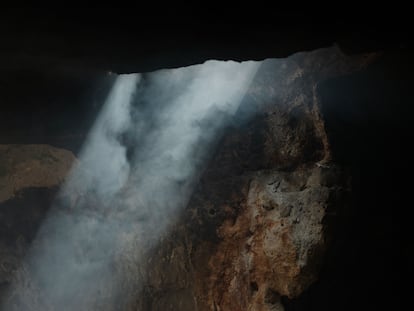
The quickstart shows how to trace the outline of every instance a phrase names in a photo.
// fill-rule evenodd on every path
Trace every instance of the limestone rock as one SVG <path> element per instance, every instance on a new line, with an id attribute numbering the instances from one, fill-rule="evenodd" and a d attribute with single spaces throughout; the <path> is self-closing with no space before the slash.
<path id="1" fill-rule="evenodd" d="M 315 166 L 300 169 L 291 173 L 279 171 L 264 171 L 254 174 L 249 187 L 246 204 L 235 222 L 225 221 L 218 231 L 221 241 L 214 256 L 210 260 L 212 286 L 208 289 L 211 299 L 210 303 L 220 305 L 223 310 L 279 310 L 279 296 L 296 297 L 316 279 L 321 263 L 320 259 L 326 247 L 325 222 L 329 206 L 339 202 L 333 202 L 333 193 L 341 189 L 326 183 L 328 175 L 324 169 Z"/>

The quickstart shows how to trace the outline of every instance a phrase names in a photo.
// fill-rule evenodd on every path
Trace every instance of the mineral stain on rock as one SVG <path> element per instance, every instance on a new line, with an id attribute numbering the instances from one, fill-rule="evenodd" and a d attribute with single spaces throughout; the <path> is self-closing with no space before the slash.
<path id="1" fill-rule="evenodd" d="M 203 288 L 200 292 L 207 293 L 205 298 L 208 303 L 222 306 L 223 310 L 275 310 L 275 304 L 280 304 L 279 296 L 296 297 L 317 279 L 321 257 L 326 247 L 323 221 L 328 204 L 336 204 L 330 201 L 330 193 L 337 191 L 337 186 L 328 187 L 323 185 L 324 173 L 316 166 L 300 168 L 292 173 L 270 170 L 254 173 L 251 178 L 246 195 L 246 200 L 241 207 L 236 221 L 226 221 L 218 228 L 217 232 L 220 239 L 215 252 L 208 261 L 209 282 L 200 284 Z M 289 186 L 289 191 L 274 193 L 268 182 L 275 178 Z M 300 188 L 300 180 L 306 183 L 306 189 Z M 274 206 L 271 210 L 263 206 Z"/>

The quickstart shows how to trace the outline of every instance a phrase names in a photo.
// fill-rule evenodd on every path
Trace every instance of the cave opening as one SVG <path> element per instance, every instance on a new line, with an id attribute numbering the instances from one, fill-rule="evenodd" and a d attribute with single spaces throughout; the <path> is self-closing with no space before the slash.
<path id="1" fill-rule="evenodd" d="M 148 49 L 142 52 L 130 41 L 133 31 L 117 39 L 117 30 L 94 41 L 79 40 L 82 21 L 69 41 L 74 47 L 64 52 L 65 41 L 55 37 L 48 44 L 49 33 L 43 28 L 35 35 L 29 33 L 16 49 L 33 48 L 26 53 L 14 53 L 13 46 L 5 52 L 12 61 L 1 68 L 0 87 L 3 96 L 0 117 L 0 300 L 3 304 L 11 301 L 6 310 L 76 310 L 81 304 L 89 310 L 329 310 L 397 308 L 410 293 L 400 285 L 412 274 L 409 206 L 412 174 L 410 143 L 413 139 L 412 49 L 386 41 L 393 47 L 388 50 L 372 41 L 361 44 L 360 37 L 348 51 L 345 38 L 338 46 L 330 47 L 329 32 L 320 32 L 311 41 L 297 29 L 291 33 L 303 39 L 282 41 L 280 49 L 269 43 L 269 31 L 252 40 L 254 30 L 241 29 L 231 43 L 220 37 L 215 50 L 203 49 L 220 36 L 222 25 L 217 25 L 205 41 L 193 39 L 193 47 L 180 54 L 180 44 L 192 36 L 180 36 L 163 51 L 158 50 L 154 39 L 147 39 Z M 118 169 L 137 158 L 141 161 L 155 159 L 159 153 L 153 147 L 160 130 L 145 140 L 131 132 L 119 130 L 134 119 L 146 124 L 140 131 L 149 132 L 155 123 L 168 125 L 182 106 L 163 113 L 160 105 L 152 115 L 151 94 L 144 91 L 157 79 L 154 69 L 177 67 L 228 58 L 263 64 L 237 106 L 230 109 L 222 92 L 215 102 L 222 102 L 209 117 L 191 123 L 201 131 L 190 157 L 205 156 L 198 164 L 201 168 L 190 191 L 183 191 L 187 186 L 185 173 L 190 161 L 183 162 L 177 183 L 163 191 L 149 187 L 148 198 L 140 203 L 147 207 L 165 197 L 176 196 L 178 192 L 189 199 L 174 216 L 174 224 L 162 234 L 151 234 L 170 220 L 168 213 L 160 212 L 152 222 L 151 210 L 142 208 L 138 216 L 129 211 L 139 200 L 108 199 L 125 179 Z M 71 176 L 70 167 L 89 154 L 87 170 L 96 166 L 100 174 L 88 180 L 95 188 L 89 196 L 60 193 Z M 131 96 L 134 110 L 129 121 L 103 104 L 120 77 L 110 71 L 129 73 L 131 90 L 121 92 Z M 28 254 L 36 254 L 36 236 L 65 236 L 65 243 L 58 243 L 55 253 L 40 252 L 40 256 L 56 262 L 38 269 L 38 276 L 29 273 L 39 262 L 25 263 Z M 140 173 L 131 180 L 137 183 L 162 175 L 157 170 L 169 170 L 175 165 L 173 155 L 149 171 L 135 164 Z M 95 141 L 95 147 L 110 137 L 110 146 L 121 145 L 124 162 L 117 162 L 117 154 L 105 148 L 88 153 L 87 146 L 96 127 L 101 133 Z M 116 257 L 107 270 L 92 265 L 93 274 L 63 268 L 75 262 L 85 269 L 84 256 L 90 256 L 92 264 L 110 256 Z M 215 87 L 224 87 L 224 93 L 232 90 L 216 77 L 201 97 L 202 107 L 209 106 L 203 99 L 214 97 Z M 18 279 L 26 288 L 16 293 L 24 296 L 20 305 L 11 299 L 10 288 Z M 108 49 L 95 59 L 91 55 L 114 39 L 125 49 Z M 77 193 L 85 192 L 88 175 L 72 178 Z M 206 156 L 202 147 L 211 140 L 207 134 L 213 127 L 218 137 Z M 58 299 L 53 303 L 37 289 L 49 287 Z M 59 226 L 40 229 L 43 221 L 51 223 L 57 219 L 65 219 Z M 106 216 L 115 220 L 101 229 L 97 223 Z M 75 205 L 89 206 L 84 213 L 74 216 Z M 242 34 L 259 45 L 243 46 Z M 167 134 L 168 150 L 174 150 L 177 145 Z M 135 149 L 136 145 L 151 151 L 145 156 Z M 50 217 L 50 206 L 59 205 L 59 211 Z M 138 229 L 137 222 L 145 223 L 149 230 Z M 238 75 L 233 73 L 228 80 L 236 84 Z M 47 52 L 34 43 L 39 37 Z M 121 190 L 130 193 L 135 191 L 130 185 Z M 172 87 L 168 102 L 177 95 Z M 162 176 L 160 183 L 169 183 L 168 177 Z M 94 282 L 93 273 L 98 273 L 101 279 Z M 99 115 L 106 109 L 110 119 Z M 123 232 L 117 239 L 110 232 Z M 164 200 L 161 205 L 173 204 L 172 200 Z M 145 257 L 145 266 L 136 264 Z M 61 244 L 73 248 L 66 252 Z M 165 87 L 168 80 L 157 81 Z M 176 135 L 186 138 L 185 131 Z"/>

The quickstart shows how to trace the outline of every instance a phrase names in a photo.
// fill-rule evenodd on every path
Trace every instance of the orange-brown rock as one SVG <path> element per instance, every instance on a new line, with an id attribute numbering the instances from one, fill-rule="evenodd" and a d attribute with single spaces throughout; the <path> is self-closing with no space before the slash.
<path id="1" fill-rule="evenodd" d="M 304 167 L 292 173 L 268 170 L 256 173 L 251 180 L 246 200 L 236 221 L 227 220 L 218 229 L 218 234 L 221 240 L 214 255 L 208 262 L 211 273 L 205 291 L 208 292 L 208 304 L 217 306 L 217 310 L 279 310 L 279 296 L 296 297 L 316 279 L 321 257 L 325 248 L 324 220 L 328 207 L 330 194 L 338 189 L 327 184 L 327 170 L 335 170 L 335 167 L 321 168 L 315 165 L 314 167 Z"/>
<path id="2" fill-rule="evenodd" d="M 34 187 L 38 188 L 43 187 L 49 188 L 60 184 L 66 176 L 75 160 L 75 156 L 70 151 L 46 145 L 0 145 L 0 203 L 5 201 L 13 197 L 15 193 L 25 188 Z"/>

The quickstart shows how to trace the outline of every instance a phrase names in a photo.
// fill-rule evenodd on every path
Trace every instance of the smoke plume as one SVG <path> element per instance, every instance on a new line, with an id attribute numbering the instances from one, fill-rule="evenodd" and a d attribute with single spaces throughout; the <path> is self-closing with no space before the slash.
<path id="1" fill-rule="evenodd" d="M 158 71 L 153 73 L 124 75 L 118 77 L 104 107 L 87 139 L 76 163 L 62 188 L 52 209 L 36 238 L 22 268 L 17 274 L 7 303 L 3 306 L 3 310 L 98 310 L 114 309 L 124 292 L 128 271 L 120 269 L 116 262 L 129 250 L 133 250 L 132 265 L 138 266 L 145 253 L 174 222 L 187 203 L 194 185 L 203 168 L 205 162 L 226 123 L 233 118 L 261 62 L 227 62 L 209 61 L 203 64 L 179 69 Z"/>

